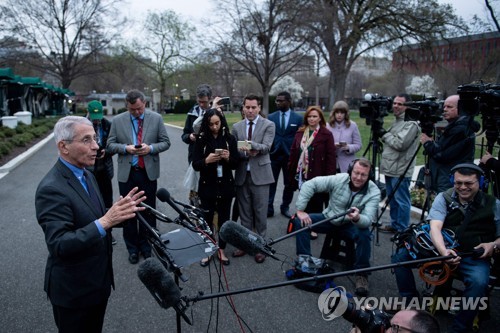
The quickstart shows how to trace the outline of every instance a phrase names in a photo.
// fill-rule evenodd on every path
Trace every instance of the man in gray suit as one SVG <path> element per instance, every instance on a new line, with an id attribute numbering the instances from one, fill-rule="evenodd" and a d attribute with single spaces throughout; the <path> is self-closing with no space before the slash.
<path id="1" fill-rule="evenodd" d="M 120 195 L 126 195 L 132 188 L 137 187 L 145 192 L 146 198 L 145 203 L 155 209 L 156 205 L 157 178 L 159 178 L 160 162 L 158 154 L 170 148 L 170 142 L 161 115 L 145 109 L 146 102 L 144 94 L 137 90 L 130 90 L 126 96 L 126 105 L 129 112 L 121 113 L 113 119 L 107 145 L 107 150 L 114 154 L 118 154 L 118 178 Z M 146 230 L 142 225 L 138 224 L 136 219 L 132 219 L 123 224 L 123 235 L 129 254 L 129 263 L 136 264 L 139 260 L 139 251 L 145 259 L 151 256 L 151 247 L 146 238 Z M 156 228 L 156 218 L 151 215 L 144 216 L 150 226 Z"/>
<path id="2" fill-rule="evenodd" d="M 236 138 L 239 144 L 240 157 L 241 159 L 235 173 L 236 194 L 240 215 L 242 225 L 250 230 L 254 230 L 258 234 L 265 238 L 267 226 L 267 210 L 270 184 L 274 182 L 269 153 L 275 136 L 275 124 L 259 115 L 261 108 L 261 98 L 255 95 L 249 94 L 244 98 L 243 105 L 243 111 L 245 118 L 239 122 L 233 125 L 232 133 Z M 256 263 L 262 263 L 265 259 L 265 255 L 260 253 L 255 256 Z M 233 257 L 239 257 L 245 255 L 244 251 L 238 249 L 233 253 Z M 247 140 L 248 147 L 239 143 Z"/>

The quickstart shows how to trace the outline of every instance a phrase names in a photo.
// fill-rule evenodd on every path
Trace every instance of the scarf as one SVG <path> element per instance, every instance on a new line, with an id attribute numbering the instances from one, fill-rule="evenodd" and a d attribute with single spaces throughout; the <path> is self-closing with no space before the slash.
<path id="1" fill-rule="evenodd" d="M 301 154 L 299 157 L 298 166 L 297 164 L 298 185 L 299 189 L 301 188 L 303 181 L 307 180 L 307 176 L 309 168 L 309 151 L 308 149 L 318 132 L 320 127 L 318 126 L 310 135 L 311 131 L 307 128 L 305 129 L 301 141 L 300 146 L 301 150 Z"/>

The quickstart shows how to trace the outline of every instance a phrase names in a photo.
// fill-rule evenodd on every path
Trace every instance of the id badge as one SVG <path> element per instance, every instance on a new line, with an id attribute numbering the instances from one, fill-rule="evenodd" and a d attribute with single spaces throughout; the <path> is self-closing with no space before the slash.
<path id="1" fill-rule="evenodd" d="M 217 168 L 217 177 L 219 178 L 223 177 L 223 170 L 222 165 L 218 165 Z"/>

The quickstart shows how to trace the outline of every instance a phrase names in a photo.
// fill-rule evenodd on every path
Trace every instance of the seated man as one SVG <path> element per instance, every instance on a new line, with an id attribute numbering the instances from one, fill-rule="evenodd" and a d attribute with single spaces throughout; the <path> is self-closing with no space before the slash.
<path id="1" fill-rule="evenodd" d="M 456 270 L 463 279 L 465 286 L 463 297 L 470 298 L 486 297 L 489 278 L 490 264 L 489 258 L 500 245 L 500 202 L 494 197 L 480 191 L 480 185 L 483 181 L 482 171 L 477 165 L 465 163 L 457 165 L 451 169 L 453 177 L 453 188 L 441 193 L 435 198 L 427 218 L 430 223 L 430 233 L 433 244 L 441 256 L 455 255 L 456 257 L 447 261 L 450 265 L 456 266 Z M 410 303 L 412 297 L 418 297 L 415 281 L 410 267 L 396 267 L 395 271 L 396 279 L 400 295 L 406 298 L 406 303 Z M 462 258 L 458 256 L 456 251 L 446 248 L 441 231 L 443 227 L 454 231 L 459 245 L 458 249 L 463 252 L 467 252 L 480 248 L 484 249 L 484 254 L 477 259 L 470 256 Z M 455 316 L 452 332 L 467 332 L 472 330 L 473 321 L 478 310 L 462 310 Z M 413 260 L 405 247 L 400 247 L 391 259 L 393 263 Z"/>
<path id="2" fill-rule="evenodd" d="M 369 260 L 371 253 L 371 236 L 369 228 L 372 222 L 376 219 L 380 200 L 380 191 L 374 182 L 369 180 L 371 164 L 367 159 L 355 159 L 349 168 L 348 172 L 330 176 L 320 176 L 305 182 L 301 189 L 296 203 L 297 213 L 294 222 L 294 231 L 313 224 L 311 230 L 320 233 L 339 232 L 343 231 L 349 233 L 356 242 L 356 252 L 355 269 L 370 267 Z M 308 214 L 303 211 L 311 197 L 318 192 L 328 192 L 330 198 L 327 208 L 321 213 Z M 299 232 L 296 236 L 296 255 L 311 255 L 310 242 L 310 232 Z M 363 296 L 368 293 L 368 281 L 366 275 L 356 275 L 356 294 Z M 350 209 L 350 213 L 314 227 L 314 223 L 340 214 Z"/>

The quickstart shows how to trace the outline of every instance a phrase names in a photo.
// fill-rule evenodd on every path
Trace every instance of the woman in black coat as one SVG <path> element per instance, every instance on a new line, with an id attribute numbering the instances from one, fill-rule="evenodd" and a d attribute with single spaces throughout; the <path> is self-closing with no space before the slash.
<path id="1" fill-rule="evenodd" d="M 198 190 L 198 194 L 201 200 L 201 207 L 209 212 L 205 215 L 208 225 L 214 230 L 213 220 L 215 211 L 218 215 L 218 228 L 220 229 L 223 223 L 230 219 L 231 206 L 232 200 L 235 195 L 235 190 L 233 174 L 232 170 L 236 169 L 239 160 L 239 156 L 236 139 L 231 135 L 225 118 L 221 112 L 215 109 L 210 109 L 205 114 L 201 126 L 199 134 L 194 147 L 192 164 L 193 169 L 200 172 Z M 219 239 L 219 257 L 223 264 L 228 265 L 229 261 L 224 252 L 226 244 L 223 240 Z M 210 258 L 201 260 L 200 265 L 207 266 L 209 262 Z"/>

